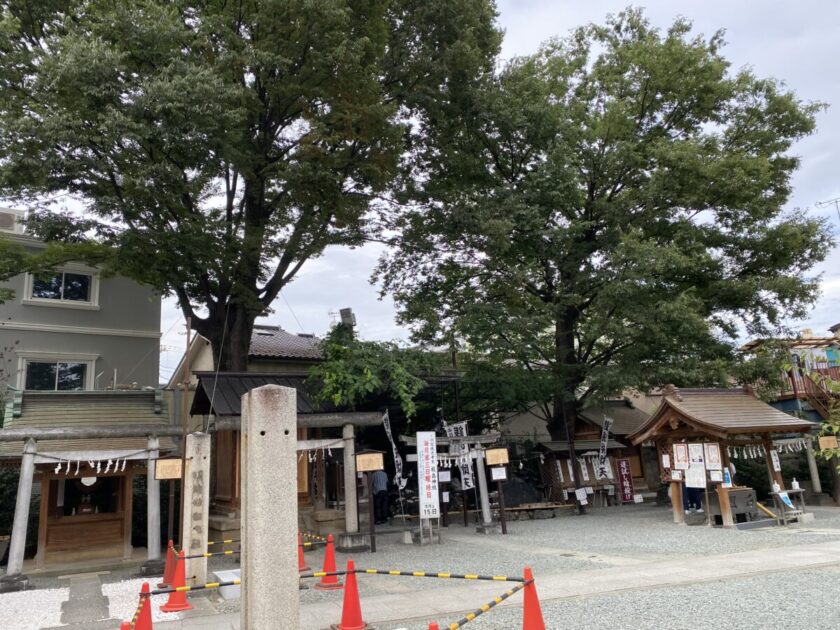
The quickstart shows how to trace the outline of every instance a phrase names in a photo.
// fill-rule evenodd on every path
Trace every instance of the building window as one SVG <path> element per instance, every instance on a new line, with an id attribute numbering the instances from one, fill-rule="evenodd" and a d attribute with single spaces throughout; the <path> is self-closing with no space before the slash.
<path id="1" fill-rule="evenodd" d="M 36 274 L 27 273 L 25 277 L 25 288 L 22 301 L 23 305 L 89 310 L 99 310 L 99 274 L 93 269 L 76 263 L 68 263 L 61 270 Z"/>
<path id="2" fill-rule="evenodd" d="M 88 365 L 82 362 L 58 361 L 26 361 L 25 390 L 56 391 L 84 390 L 86 386 Z"/>
<path id="3" fill-rule="evenodd" d="M 31 298 L 36 299 L 55 300 L 90 303 L 92 290 L 93 278 L 90 274 L 62 272 L 47 274 L 40 274 L 33 276 Z"/>

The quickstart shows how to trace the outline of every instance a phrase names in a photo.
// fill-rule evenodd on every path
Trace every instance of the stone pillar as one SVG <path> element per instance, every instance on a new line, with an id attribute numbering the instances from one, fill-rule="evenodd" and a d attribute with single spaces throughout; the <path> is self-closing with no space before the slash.
<path id="1" fill-rule="evenodd" d="M 241 593 L 240 626 L 243 630 L 281 627 L 297 628 L 299 624 L 299 581 L 297 563 L 297 535 L 298 531 L 296 389 L 272 385 L 267 385 L 252 390 L 242 397 L 241 436 Z"/>
<path id="2" fill-rule="evenodd" d="M 208 533 L 211 437 L 208 433 L 195 432 L 187 435 L 185 447 L 186 459 L 184 481 L 184 508 L 181 539 L 186 556 L 207 552 Z M 203 584 L 207 582 L 207 558 L 196 558 L 186 561 L 186 576 L 188 585 Z"/>
<path id="3" fill-rule="evenodd" d="M 147 490 L 147 560 L 151 562 L 160 560 L 161 556 L 160 521 L 160 483 L 155 477 L 156 460 L 159 456 L 159 439 L 155 436 L 150 436 L 148 442 L 147 478 L 146 482 Z"/>
<path id="4" fill-rule="evenodd" d="M 345 424 L 342 429 L 343 445 L 343 464 L 345 499 L 345 531 L 349 534 L 357 533 L 359 530 L 356 489 L 357 485 L 356 480 L 354 426 L 351 424 Z"/>
<path id="5" fill-rule="evenodd" d="M 484 448 L 479 444 L 475 444 L 476 462 L 475 473 L 478 479 L 480 504 L 481 505 L 482 523 L 475 529 L 480 533 L 496 533 L 501 530 L 493 524 L 490 508 L 488 491 L 485 471 L 484 454 Z"/>
<path id="6" fill-rule="evenodd" d="M 810 438 L 806 438 L 806 452 L 812 487 L 813 493 L 818 494 L 822 493 L 821 481 L 820 480 L 817 465 L 814 454 L 812 441 Z"/>
<path id="7" fill-rule="evenodd" d="M 22 574 L 22 567 L 24 555 L 35 465 L 35 456 L 37 452 L 37 442 L 30 437 L 25 443 L 21 460 L 21 466 L 9 550 L 8 563 L 5 576 L 0 579 L 0 592 L 25 589 L 28 584 L 28 578 Z M 44 487 L 41 492 L 48 492 L 48 487 Z"/>
<path id="8" fill-rule="evenodd" d="M 681 524 L 685 522 L 683 503 L 683 485 L 681 481 L 670 481 L 671 495 L 671 499 L 673 519 L 674 523 Z"/>

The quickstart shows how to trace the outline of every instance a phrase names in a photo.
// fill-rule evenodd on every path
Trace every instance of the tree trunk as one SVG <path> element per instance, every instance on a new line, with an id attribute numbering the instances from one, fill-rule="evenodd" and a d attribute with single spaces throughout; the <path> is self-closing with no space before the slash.
<path id="1" fill-rule="evenodd" d="M 577 417 L 577 407 L 576 392 L 579 385 L 579 369 L 576 358 L 573 333 L 576 317 L 574 311 L 566 310 L 555 324 L 555 359 L 554 372 L 558 389 L 553 401 L 552 421 L 549 426 L 549 431 L 555 441 L 565 439 L 572 464 L 572 482 L 576 490 L 580 489 L 580 464 L 576 456 L 575 439 L 575 428 Z M 579 514 L 585 514 L 585 507 L 575 495 L 575 502 Z"/>

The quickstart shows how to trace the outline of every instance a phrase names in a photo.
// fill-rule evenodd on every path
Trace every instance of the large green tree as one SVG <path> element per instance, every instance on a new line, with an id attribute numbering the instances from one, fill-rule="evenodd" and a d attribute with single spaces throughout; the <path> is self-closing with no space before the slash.
<path id="1" fill-rule="evenodd" d="M 210 340 L 223 369 L 244 370 L 254 318 L 269 311 L 274 300 L 305 263 L 331 245 L 354 245 L 364 242 L 370 198 L 387 190 L 403 158 L 428 136 L 427 129 L 448 117 L 465 85 L 491 70 L 500 39 L 491 0 L 206 0 L 8 0 L 0 12 L 0 195 L 32 202 L 54 193 L 75 195 L 102 224 L 88 235 L 114 247 L 113 269 L 174 294 L 196 330 Z"/>
<path id="2" fill-rule="evenodd" d="M 792 174 L 800 161 L 789 152 L 794 141 L 813 132 L 819 104 L 803 103 L 773 80 L 757 78 L 748 70 L 733 72 L 722 54 L 723 36 L 693 37 L 690 23 L 678 19 L 666 32 L 652 28 L 640 11 L 629 10 L 601 24 L 579 28 L 566 38 L 548 42 L 536 55 L 515 59 L 462 102 L 463 115 L 442 131 L 447 136 L 424 161 L 424 176 L 415 180 L 412 211 L 393 217 L 397 246 L 379 268 L 380 279 L 420 338 L 445 340 L 454 331 L 467 346 L 507 369 L 517 366 L 535 375 L 533 391 L 552 436 L 574 442 L 573 426 L 578 410 L 626 387 L 648 388 L 683 371 L 696 381 L 704 365 L 731 358 L 737 331 L 760 332 L 804 311 L 817 295 L 817 282 L 807 274 L 831 244 L 825 225 L 785 209 Z"/>

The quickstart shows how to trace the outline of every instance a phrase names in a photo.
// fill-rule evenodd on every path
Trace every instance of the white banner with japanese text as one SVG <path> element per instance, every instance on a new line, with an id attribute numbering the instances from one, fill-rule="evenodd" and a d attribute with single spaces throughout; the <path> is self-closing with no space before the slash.
<path id="1" fill-rule="evenodd" d="M 436 437 L 434 432 L 416 432 L 417 446 L 417 457 L 419 492 L 419 514 L 421 518 L 440 518 L 440 511 L 438 487 L 438 469 L 436 443 Z"/>

